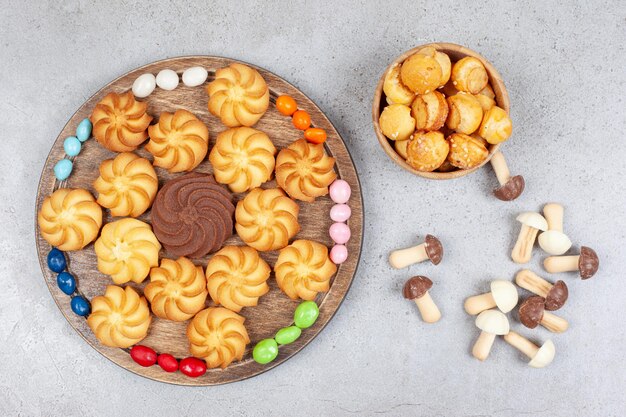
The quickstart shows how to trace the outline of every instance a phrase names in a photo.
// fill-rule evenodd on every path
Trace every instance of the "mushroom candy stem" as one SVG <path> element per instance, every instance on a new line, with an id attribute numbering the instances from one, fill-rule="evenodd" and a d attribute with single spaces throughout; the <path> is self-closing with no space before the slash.
<path id="1" fill-rule="evenodd" d="M 555 354 L 555 348 L 553 342 L 549 340 L 547 341 L 540 347 L 536 345 L 516 332 L 511 331 L 503 337 L 506 342 L 520 351 L 530 359 L 529 366 L 536 368 L 542 368 L 548 365 L 553 361 Z"/>
<path id="2" fill-rule="evenodd" d="M 432 235 L 427 234 L 424 242 L 416 246 L 391 252 L 389 256 L 389 261 L 392 267 L 396 269 L 400 269 L 413 264 L 429 260 L 435 265 L 439 264 L 443 256 L 443 247 L 438 238 Z"/>
<path id="3" fill-rule="evenodd" d="M 567 330 L 568 326 L 568 322 L 564 319 L 545 310 L 545 299 L 539 296 L 528 297 L 520 306 L 518 312 L 520 320 L 524 326 L 532 329 L 536 327 L 540 324 L 547 329 L 555 333 L 561 333 Z"/>
<path id="4" fill-rule="evenodd" d="M 511 282 L 504 280 L 496 280 L 491 282 L 490 287 L 490 292 L 470 297 L 466 299 L 464 306 L 466 312 L 471 315 L 475 315 L 487 310 L 497 307 L 504 313 L 511 311 L 517 303 L 518 299 L 518 294 L 516 288 Z"/>
<path id="5" fill-rule="evenodd" d="M 479 314 L 476 319 L 476 326 L 481 330 L 481 334 L 476 341 L 472 349 L 472 355 L 477 359 L 483 361 L 489 356 L 492 346 L 495 340 L 496 335 L 503 335 L 509 333 L 509 323 L 507 317 L 499 311 L 495 310 L 486 310 Z"/>
<path id="6" fill-rule="evenodd" d="M 545 309 L 551 311 L 557 310 L 564 305 L 568 298 L 568 288 L 566 284 L 560 280 L 553 284 L 542 278 L 533 272 L 527 269 L 525 269 L 518 272 L 515 279 L 517 285 L 541 297 L 545 298 Z"/>
<path id="7" fill-rule="evenodd" d="M 525 187 L 525 182 L 523 177 L 519 175 L 511 177 L 510 172 L 503 154 L 498 150 L 492 157 L 490 161 L 498 180 L 500 186 L 493 190 L 495 197 L 503 201 L 510 201 L 514 200 L 521 195 Z"/>
<path id="8" fill-rule="evenodd" d="M 431 297 L 428 291 L 433 285 L 432 281 L 428 278 L 423 276 L 416 276 L 408 279 L 403 288 L 403 294 L 406 299 L 409 299 L 414 301 L 418 308 L 423 321 L 427 323 L 435 323 L 441 318 L 441 314 L 437 306 Z"/>
<path id="9" fill-rule="evenodd" d="M 553 256 L 547 257 L 544 261 L 544 267 L 547 272 L 554 273 L 573 271 L 578 270 L 582 279 L 584 280 L 592 277 L 597 271 L 599 267 L 599 258 L 594 250 L 583 245 L 579 255 L 569 256 Z"/>
<path id="10" fill-rule="evenodd" d="M 564 208 L 562 205 L 555 203 L 549 203 L 544 206 L 543 211 L 546 220 L 548 224 L 548 230 L 554 230 L 559 232 L 563 232 L 563 224 Z"/>
<path id="11" fill-rule="evenodd" d="M 516 220 L 523 224 L 516 242 L 510 256 L 514 262 L 522 264 L 526 263 L 530 261 L 534 244 L 539 230 L 546 230 L 548 226 L 545 218 L 539 214 L 534 212 L 524 212 L 517 216 Z"/>

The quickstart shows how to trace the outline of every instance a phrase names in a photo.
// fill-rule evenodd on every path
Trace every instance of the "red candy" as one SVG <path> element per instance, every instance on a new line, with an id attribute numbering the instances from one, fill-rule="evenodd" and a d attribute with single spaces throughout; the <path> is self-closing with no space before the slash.
<path id="1" fill-rule="evenodd" d="M 160 367 L 165 371 L 170 373 L 178 370 L 179 365 L 177 359 L 173 356 L 169 354 L 159 354 L 157 361 Z"/>
<path id="2" fill-rule="evenodd" d="M 152 349 L 146 346 L 140 345 L 136 345 L 131 348 L 130 355 L 135 362 L 144 367 L 149 367 L 155 364 L 157 360 L 157 356 L 156 352 Z"/>
<path id="3" fill-rule="evenodd" d="M 193 378 L 201 376 L 205 374 L 207 370 L 207 367 L 205 362 L 199 359 L 192 357 L 188 357 L 181 360 L 180 365 L 180 371 L 185 375 Z"/>

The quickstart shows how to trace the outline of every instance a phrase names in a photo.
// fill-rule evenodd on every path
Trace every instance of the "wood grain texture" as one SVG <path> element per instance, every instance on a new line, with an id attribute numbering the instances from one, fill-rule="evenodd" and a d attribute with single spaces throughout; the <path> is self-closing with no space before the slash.
<path id="1" fill-rule="evenodd" d="M 85 319 L 75 315 L 70 309 L 70 297 L 62 293 L 56 285 L 56 275 L 47 268 L 46 257 L 51 247 L 42 237 L 35 223 L 35 232 L 39 259 L 45 281 L 56 303 L 72 327 L 95 349 L 118 365 L 139 375 L 160 381 L 184 385 L 214 385 L 238 381 L 261 373 L 277 366 L 304 348 L 327 324 L 337 311 L 353 280 L 360 256 L 363 233 L 363 206 L 360 186 L 356 170 L 345 144 L 332 124 L 315 104 L 299 90 L 281 78 L 256 66 L 270 87 L 273 102 L 278 95 L 288 94 L 295 98 L 299 107 L 311 113 L 312 124 L 327 131 L 326 151 L 335 158 L 338 177 L 347 181 L 352 186 L 352 195 L 349 202 L 353 214 L 348 223 L 353 234 L 347 245 L 349 253 L 348 261 L 339 266 L 328 293 L 318 295 L 316 301 L 320 307 L 320 316 L 314 326 L 303 331 L 301 338 L 290 345 L 282 346 L 277 359 L 269 365 L 260 365 L 252 360 L 251 351 L 257 341 L 273 336 L 277 330 L 292 323 L 294 310 L 299 303 L 291 300 L 277 288 L 273 273 L 269 280 L 270 292 L 261 298 L 258 306 L 241 310 L 252 342 L 248 346 L 243 360 L 232 364 L 226 370 L 217 369 L 209 370 L 204 376 L 195 379 L 184 376 L 179 372 L 168 374 L 156 366 L 144 368 L 134 363 L 126 351 L 101 345 L 88 327 Z M 96 194 L 92 184 L 97 177 L 99 164 L 105 159 L 113 158 L 116 154 L 103 148 L 93 138 L 84 143 L 80 155 L 74 159 L 74 170 L 69 179 L 59 184 L 53 174 L 53 165 L 64 156 L 63 140 L 74 133 L 79 122 L 90 115 L 96 103 L 109 92 L 121 93 L 129 90 L 137 76 L 147 72 L 157 74 L 161 69 L 170 68 L 180 74 L 189 67 L 198 65 L 209 69 L 209 82 L 213 77 L 214 71 L 237 61 L 225 58 L 204 56 L 189 56 L 159 61 L 134 70 L 111 82 L 86 101 L 70 119 L 55 141 L 46 161 L 40 178 L 35 211 L 39 210 L 44 199 L 58 187 L 85 188 Z M 208 97 L 204 86 L 186 87 L 181 82 L 175 91 L 157 90 L 143 101 L 148 101 L 148 112 L 158 120 L 158 115 L 164 111 L 173 112 L 180 108 L 188 109 L 208 126 L 210 133 L 209 149 L 213 146 L 218 133 L 227 128 L 207 110 Z M 69 270 L 77 277 L 79 291 L 89 299 L 104 293 L 105 287 L 112 283 L 111 278 L 98 271 L 93 243 L 83 250 L 69 253 Z M 328 214 L 333 203 L 327 195 L 311 203 L 299 202 L 301 230 L 294 239 L 312 239 L 331 247 L 332 242 L 328 235 L 328 229 L 332 222 Z M 185 333 L 188 322 L 176 323 L 154 317 L 148 337 L 141 342 L 159 352 L 168 352 L 180 358 L 189 356 L 187 339 Z M 268 111 L 254 127 L 267 133 L 279 151 L 301 137 L 303 133 L 293 127 L 290 118 L 281 115 L 271 103 Z M 156 168 L 160 186 L 167 180 L 184 174 L 171 174 L 160 168 Z M 270 265 L 274 265 L 278 251 L 260 253 Z M 195 171 L 212 173 L 208 157 Z M 243 244 L 235 233 L 224 244 Z M 141 147 L 136 153 L 152 161 L 152 156 Z M 205 267 L 210 255 L 193 261 Z M 277 186 L 273 180 L 262 185 L 267 189 Z M 150 223 L 149 211 L 139 218 Z M 236 203 L 246 194 L 233 194 Z M 113 220 L 106 209 L 105 223 Z M 141 290 L 149 280 L 140 285 L 129 284 Z M 162 249 L 160 257 L 169 257 Z"/>
<path id="2" fill-rule="evenodd" d="M 379 120 L 382 110 L 387 106 L 386 97 L 383 90 L 384 79 L 390 67 L 396 63 L 400 64 L 421 49 L 427 46 L 433 46 L 436 50 L 447 53 L 453 63 L 467 56 L 471 56 L 480 60 L 485 67 L 489 76 L 489 81 L 496 95 L 495 102 L 509 114 L 509 96 L 501 76 L 493 65 L 485 58 L 476 52 L 466 47 L 451 43 L 431 43 L 418 46 L 404 53 L 397 58 L 386 68 L 379 81 L 375 92 L 372 104 L 372 119 L 376 135 L 380 144 L 385 152 L 393 161 L 404 169 L 416 175 L 430 179 L 444 180 L 458 178 L 474 172 L 487 163 L 499 148 L 501 144 L 489 145 L 489 153 L 486 159 L 479 165 L 473 168 L 465 170 L 460 169 L 448 172 L 426 172 L 417 170 L 408 164 L 405 159 L 395 151 L 392 141 L 385 137 L 380 128 Z"/>

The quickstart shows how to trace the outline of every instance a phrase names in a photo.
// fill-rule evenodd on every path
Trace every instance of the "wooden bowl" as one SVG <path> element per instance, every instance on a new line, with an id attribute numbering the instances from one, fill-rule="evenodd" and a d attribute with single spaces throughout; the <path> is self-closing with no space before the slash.
<path id="1" fill-rule="evenodd" d="M 451 43 L 431 43 L 417 46 L 398 57 L 386 68 L 379 81 L 375 92 L 372 107 L 372 116 L 375 132 L 380 144 L 389 157 L 397 164 L 406 170 L 424 178 L 443 180 L 458 178 L 474 172 L 489 161 L 493 155 L 499 148 L 499 144 L 488 146 L 489 153 L 486 159 L 479 165 L 473 168 L 464 170 L 461 169 L 449 172 L 427 172 L 419 171 L 409 165 L 395 150 L 391 140 L 384 136 L 379 125 L 379 118 L 382 111 L 387 104 L 385 95 L 383 91 L 384 78 L 391 66 L 396 64 L 400 64 L 419 50 L 427 46 L 432 46 L 436 49 L 447 54 L 453 63 L 467 56 L 471 56 L 480 60 L 485 67 L 489 76 L 489 82 L 494 91 L 496 104 L 509 114 L 509 96 L 501 77 L 493 65 L 477 52 L 463 46 Z"/>

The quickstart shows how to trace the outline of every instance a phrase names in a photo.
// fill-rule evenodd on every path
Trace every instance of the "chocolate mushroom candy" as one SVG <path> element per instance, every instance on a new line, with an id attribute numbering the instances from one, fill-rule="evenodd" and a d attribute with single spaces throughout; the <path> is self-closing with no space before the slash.
<path id="1" fill-rule="evenodd" d="M 568 298 L 568 288 L 564 281 L 560 280 L 553 284 L 528 269 L 525 269 L 518 272 L 515 279 L 517 285 L 545 299 L 545 309 L 549 311 L 554 311 L 559 309 L 564 305 Z"/>
<path id="2" fill-rule="evenodd" d="M 547 257 L 544 261 L 544 267 L 547 272 L 554 273 L 573 271 L 578 270 L 582 279 L 585 280 L 591 278 L 597 271 L 599 267 L 599 258 L 594 250 L 586 246 L 582 246 L 579 255 L 567 256 L 553 256 Z"/>
<path id="3" fill-rule="evenodd" d="M 518 175 L 511 177 L 509 169 L 503 154 L 498 150 L 492 157 L 490 161 L 500 185 L 499 187 L 495 188 L 493 192 L 496 197 L 497 198 L 503 201 L 510 201 L 514 200 L 520 196 L 524 190 L 525 186 L 524 176 Z"/>
<path id="4" fill-rule="evenodd" d="M 433 285 L 432 281 L 428 278 L 424 276 L 416 276 L 409 279 L 405 284 L 403 290 L 403 294 L 406 299 L 413 300 L 417 306 L 423 319 L 427 323 L 435 323 L 441 318 L 441 314 L 437 306 L 432 299 L 428 291 Z"/>
<path id="5" fill-rule="evenodd" d="M 443 247 L 438 238 L 432 235 L 428 234 L 422 244 L 412 247 L 391 252 L 389 256 L 389 262 L 393 268 L 400 269 L 413 264 L 429 260 L 435 265 L 440 264 L 444 252 Z"/>
<path id="6" fill-rule="evenodd" d="M 516 332 L 511 331 L 503 337 L 506 342 L 526 355 L 530 360 L 528 365 L 535 368 L 542 368 L 548 365 L 553 361 L 555 354 L 555 347 L 552 341 L 548 340 L 540 347 L 536 345 Z"/>
<path id="7" fill-rule="evenodd" d="M 480 313 L 477 317 L 475 323 L 477 327 L 481 330 L 481 333 L 474 345 L 472 351 L 472 355 L 477 359 L 483 361 L 488 357 L 495 339 L 496 335 L 506 335 L 509 331 L 509 322 L 506 316 L 501 312 L 497 310 L 487 310 Z"/>
<path id="8" fill-rule="evenodd" d="M 516 220 L 523 224 L 516 242 L 510 256 L 514 262 L 521 264 L 526 263 L 530 261 L 534 244 L 539 230 L 546 230 L 548 226 L 546 219 L 536 212 L 524 212 L 517 216 Z"/>
<path id="9" fill-rule="evenodd" d="M 548 224 L 548 230 L 540 234 L 538 240 L 540 247 L 546 252 L 552 255 L 562 255 L 570 248 L 572 244 L 568 236 L 563 233 L 563 217 L 564 209 L 562 205 L 555 203 L 549 203 L 544 206 L 543 212 Z"/>
<path id="10" fill-rule="evenodd" d="M 516 305 L 518 301 L 518 293 L 516 288 L 511 282 L 504 280 L 493 280 L 490 285 L 490 292 L 474 296 L 467 298 L 464 304 L 465 311 L 472 316 L 495 307 L 504 313 L 511 311 Z"/>
<path id="11" fill-rule="evenodd" d="M 531 329 L 535 328 L 540 324 L 551 332 L 560 333 L 566 331 L 569 326 L 567 321 L 564 319 L 551 313 L 545 311 L 545 298 L 538 296 L 532 296 L 525 300 L 520 306 L 518 311 L 520 320 L 523 325 Z"/>

